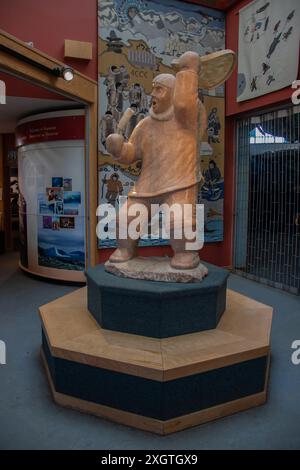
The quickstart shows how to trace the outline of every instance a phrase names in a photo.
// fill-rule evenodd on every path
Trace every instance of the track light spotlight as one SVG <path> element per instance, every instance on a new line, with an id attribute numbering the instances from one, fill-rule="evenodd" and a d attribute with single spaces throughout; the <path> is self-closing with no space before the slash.
<path id="1" fill-rule="evenodd" d="M 58 77 L 60 77 L 67 81 L 69 81 L 73 80 L 74 76 L 74 73 L 72 68 L 67 66 L 61 66 L 63 67 L 58 67 L 53 69 L 53 73 Z"/>

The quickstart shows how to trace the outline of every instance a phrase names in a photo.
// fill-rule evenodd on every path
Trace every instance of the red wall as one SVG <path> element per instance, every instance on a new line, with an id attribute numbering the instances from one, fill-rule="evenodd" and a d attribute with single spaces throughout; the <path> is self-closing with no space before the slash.
<path id="1" fill-rule="evenodd" d="M 0 0 L 0 28 L 21 40 L 26 42 L 33 41 L 34 47 L 67 64 L 97 81 L 97 0 Z M 91 42 L 93 43 L 93 59 L 89 61 L 74 59 L 64 59 L 64 39 L 70 39 Z"/>
<path id="2" fill-rule="evenodd" d="M 270 106 L 278 105 L 278 104 L 291 100 L 292 90 L 290 87 L 265 95 L 255 99 L 249 100 L 239 103 L 236 101 L 237 79 L 238 73 L 236 68 L 231 78 L 227 81 L 226 88 L 226 115 L 231 116 Z M 238 13 L 240 9 L 253 1 L 251 0 L 243 0 L 231 9 L 227 11 L 226 20 L 226 47 L 233 50 L 238 54 L 239 19 Z"/>

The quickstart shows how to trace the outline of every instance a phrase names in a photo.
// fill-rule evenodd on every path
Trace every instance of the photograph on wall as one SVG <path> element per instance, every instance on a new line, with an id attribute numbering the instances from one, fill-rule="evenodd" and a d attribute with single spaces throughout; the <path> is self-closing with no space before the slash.
<path id="1" fill-rule="evenodd" d="M 47 200 L 49 204 L 54 204 L 57 202 L 62 202 L 63 200 L 63 189 L 60 187 L 47 187 L 46 190 Z"/>
<path id="2" fill-rule="evenodd" d="M 297 79 L 299 60 L 300 14 L 300 5 L 299 0 L 273 0 L 269 2 L 262 0 L 256 0 L 239 11 L 239 41 L 238 64 L 238 80 L 237 101 L 240 102 L 261 96 L 289 86 Z"/>
<path id="3" fill-rule="evenodd" d="M 50 181 L 58 186 L 46 187 L 44 193 L 38 193 L 37 207 L 39 212 L 38 221 L 38 265 L 46 267 L 60 269 L 83 271 L 85 267 L 85 255 L 84 242 L 85 230 L 83 217 L 74 217 L 79 215 L 82 197 L 80 191 L 71 191 L 72 187 L 72 178 L 56 177 L 51 177 Z"/>
<path id="4" fill-rule="evenodd" d="M 63 187 L 64 191 L 72 191 L 72 178 L 64 178 L 63 181 Z"/>
<path id="5" fill-rule="evenodd" d="M 60 228 L 60 218 L 57 216 L 53 216 L 52 219 L 52 230 L 59 230 Z"/>
<path id="6" fill-rule="evenodd" d="M 52 180 L 52 186 L 55 187 L 62 187 L 64 182 L 63 178 L 61 177 L 53 177 Z"/>
<path id="7" fill-rule="evenodd" d="M 62 201 L 58 201 L 57 203 L 56 201 L 55 208 L 55 214 L 61 215 L 64 214 L 64 205 Z"/>
<path id="8" fill-rule="evenodd" d="M 49 203 L 46 193 L 38 193 L 38 213 L 41 214 L 50 214 L 48 215 L 54 214 L 54 210 L 55 208 L 54 204 Z"/>
<path id="9" fill-rule="evenodd" d="M 79 192 L 67 191 L 69 192 L 64 192 L 63 201 L 63 214 L 66 215 L 78 215 L 79 213 L 79 206 L 81 203 L 81 193 Z"/>
<path id="10" fill-rule="evenodd" d="M 52 229 L 52 217 L 50 216 L 43 216 L 43 228 L 46 229 Z"/>
<path id="11" fill-rule="evenodd" d="M 83 217 L 77 217 L 76 224 L 72 222 L 67 223 L 65 220 L 61 223 L 60 219 L 66 219 L 66 217 L 53 216 L 51 230 L 46 226 L 43 216 L 39 216 L 38 227 L 38 264 L 42 266 L 60 269 L 84 271 L 85 265 L 85 259 L 84 236 L 85 230 Z"/>
<path id="12" fill-rule="evenodd" d="M 73 217 L 68 217 L 62 216 L 64 217 L 60 217 L 60 228 L 65 229 L 75 229 L 75 218 Z"/>
<path id="13" fill-rule="evenodd" d="M 189 50 L 205 55 L 225 48 L 225 16 L 222 12 L 196 5 L 171 0 L 167 0 L 162 4 L 153 0 L 146 2 L 142 0 L 100 0 L 98 5 L 99 59 L 99 139 L 99 204 L 108 202 L 118 210 L 118 199 L 120 195 L 126 196 L 139 176 L 142 164 L 139 160 L 128 166 L 117 163 L 106 150 L 106 139 L 112 133 L 121 133 L 127 141 L 135 126 L 148 115 L 151 103 L 152 78 L 161 73 L 175 73 L 170 62 Z M 210 160 L 214 160 L 221 174 L 219 178 L 207 181 L 207 189 L 199 190 L 199 201 L 205 204 L 206 221 L 205 226 L 205 241 L 221 241 L 223 237 L 224 107 L 224 85 L 214 90 L 199 90 L 199 97 L 204 103 L 210 116 L 208 128 L 202 140 L 199 157 L 201 161 L 203 174 L 208 168 Z M 156 245 L 169 244 L 167 239 L 142 239 L 140 245 Z M 115 247 L 115 241 L 108 238 L 99 242 L 99 247 Z M 125 123 L 120 120 L 129 107 L 132 111 L 131 116 Z"/>

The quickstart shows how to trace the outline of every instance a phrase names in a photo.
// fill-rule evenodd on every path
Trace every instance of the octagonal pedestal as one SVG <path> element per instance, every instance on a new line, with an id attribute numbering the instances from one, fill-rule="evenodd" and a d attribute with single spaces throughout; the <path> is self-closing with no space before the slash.
<path id="1" fill-rule="evenodd" d="M 88 308 L 90 312 L 101 326 L 106 329 L 156 338 L 164 338 L 212 329 L 216 328 L 226 307 L 226 289 L 229 273 L 224 269 L 205 263 L 209 271 L 208 276 L 198 283 L 183 283 L 147 281 L 119 277 L 105 271 L 105 267 L 101 264 L 87 270 Z"/>
<path id="2" fill-rule="evenodd" d="M 42 355 L 55 402 L 59 404 L 103 417 L 120 423 L 161 434 L 167 434 L 252 407 L 263 404 L 266 398 L 270 346 L 269 340 L 272 317 L 271 308 L 229 290 L 227 297 L 227 308 L 216 329 L 164 339 L 157 339 L 102 329 L 87 309 L 87 288 L 83 288 L 41 307 L 40 311 L 43 333 Z"/>

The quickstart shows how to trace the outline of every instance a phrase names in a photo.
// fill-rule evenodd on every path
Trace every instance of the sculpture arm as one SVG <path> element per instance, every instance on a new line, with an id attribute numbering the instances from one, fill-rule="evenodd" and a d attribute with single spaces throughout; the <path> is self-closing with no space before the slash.
<path id="1" fill-rule="evenodd" d="M 135 147 L 132 143 L 128 142 L 123 144 L 119 159 L 118 160 L 119 162 L 128 165 L 132 163 L 137 160 L 136 155 Z"/>
<path id="2" fill-rule="evenodd" d="M 176 118 L 185 128 L 197 120 L 198 108 L 198 74 L 194 70 L 190 70 L 186 69 L 188 70 L 183 70 L 177 73 L 176 77 L 173 102 L 174 104 L 174 110 Z"/>
<path id="3" fill-rule="evenodd" d="M 180 59 L 174 59 L 171 64 L 175 67 L 177 71 L 175 83 L 174 96 L 173 100 L 175 115 L 176 119 L 180 122 L 183 127 L 197 127 L 198 115 L 198 106 L 199 102 L 198 97 L 200 63 L 200 58 L 198 54 L 191 51 L 187 51 L 178 58 Z"/>
<path id="4" fill-rule="evenodd" d="M 137 153 L 138 155 L 137 148 L 137 127 L 133 131 L 130 138 L 128 142 L 125 142 L 124 137 L 119 134 L 110 134 L 107 138 L 106 143 L 106 147 L 108 151 L 113 157 L 115 159 L 120 163 L 128 165 L 139 159 Z"/>

